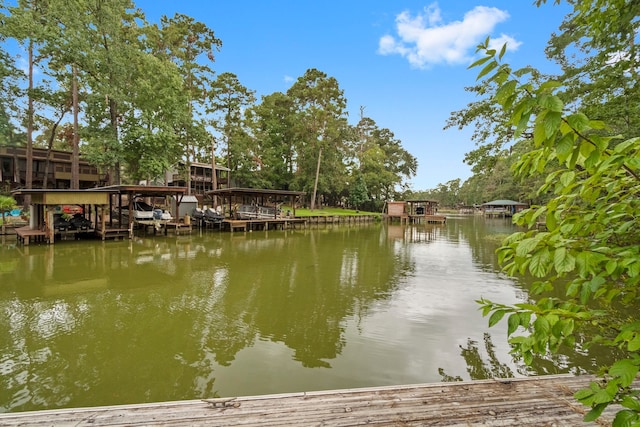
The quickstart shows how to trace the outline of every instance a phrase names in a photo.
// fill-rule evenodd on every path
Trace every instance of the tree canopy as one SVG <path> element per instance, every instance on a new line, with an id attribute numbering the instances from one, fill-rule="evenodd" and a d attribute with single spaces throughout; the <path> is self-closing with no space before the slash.
<path id="1" fill-rule="evenodd" d="M 131 183 L 143 180 L 161 183 L 168 172 L 182 171 L 187 182 L 191 179 L 186 167 L 193 162 L 225 165 L 231 170 L 226 185 L 307 191 L 312 207 L 316 203 L 349 204 L 349 186 L 354 182 L 360 167 L 371 193 L 365 198 L 378 208 L 380 199 L 393 198 L 416 172 L 417 161 L 388 130 L 374 130 L 379 133 L 373 147 L 379 151 L 370 158 L 354 150 L 356 127 L 348 123 L 347 100 L 337 80 L 320 70 L 310 68 L 284 93 L 277 92 L 257 98 L 254 90 L 245 86 L 233 72 L 215 73 L 215 53 L 223 47 L 214 30 L 186 15 L 163 16 L 157 24 L 151 24 L 132 0 L 102 1 L 73 0 L 73 8 L 64 0 L 21 0 L 10 3 L 0 0 L 0 83 L 4 96 L 0 103 L 0 144 L 77 149 L 109 179 L 109 183 Z M 28 74 L 23 73 L 7 50 L 16 41 L 31 59 Z M 374 177 L 372 158 L 388 166 L 383 177 Z"/>
<path id="2" fill-rule="evenodd" d="M 575 398 L 591 408 L 584 421 L 596 420 L 607 406 L 614 403 L 622 405 L 614 420 L 614 426 L 638 425 L 640 421 L 640 392 L 632 384 L 640 370 L 640 326 L 636 314 L 640 301 L 640 237 L 637 225 L 637 213 L 640 206 L 640 141 L 633 116 L 637 97 L 634 91 L 638 86 L 636 41 L 639 22 L 637 1 L 570 1 L 574 9 L 563 24 L 564 33 L 552 37 L 549 53 L 561 62 L 563 71 L 560 76 L 541 76 L 532 68 L 514 69 L 502 61 L 505 48 L 498 52 L 489 48 L 489 39 L 478 48 L 486 55 L 471 65 L 480 68 L 478 75 L 485 90 L 482 104 L 495 112 L 496 124 L 517 141 L 527 141 L 528 146 L 512 164 L 511 171 L 519 178 L 544 178 L 536 193 L 547 201 L 518 214 L 513 220 L 524 229 L 507 238 L 498 252 L 500 263 L 509 275 L 531 275 L 537 279 L 530 289 L 530 301 L 510 306 L 483 299 L 479 301 L 492 326 L 506 317 L 513 353 L 530 364 L 535 355 L 546 356 L 565 346 L 574 347 L 579 339 L 583 347 L 603 346 L 622 351 L 616 361 L 599 372 L 603 379 L 576 393 Z"/>

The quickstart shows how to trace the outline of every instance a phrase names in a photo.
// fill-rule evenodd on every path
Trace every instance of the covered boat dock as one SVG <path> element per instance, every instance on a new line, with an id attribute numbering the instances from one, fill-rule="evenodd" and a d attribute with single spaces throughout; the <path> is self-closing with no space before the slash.
<path id="1" fill-rule="evenodd" d="M 76 238 L 84 234 L 99 234 L 104 240 L 107 232 L 107 223 L 106 219 L 109 207 L 109 197 L 111 193 L 103 191 L 90 190 L 42 189 L 22 189 L 12 192 L 15 196 L 31 196 L 31 204 L 29 214 L 29 225 L 15 229 L 18 241 L 26 246 L 31 242 L 44 242 L 53 243 L 57 234 L 60 238 L 72 236 Z M 77 228 L 60 226 L 56 223 L 63 216 L 71 215 L 63 210 L 63 206 L 75 206 L 79 207 L 77 215 L 81 215 L 82 226 Z"/>
<path id="2" fill-rule="evenodd" d="M 77 238 L 84 236 L 97 236 L 103 239 L 123 237 L 130 238 L 133 234 L 134 227 L 154 227 L 154 232 L 162 228 L 166 234 L 167 230 L 172 229 L 177 233 L 191 231 L 191 226 L 177 218 L 165 219 L 160 218 L 136 219 L 134 215 L 124 214 L 133 212 L 134 200 L 139 197 L 148 199 L 173 197 L 178 207 L 186 191 L 185 187 L 126 185 L 118 185 L 81 190 L 61 189 L 20 189 L 11 193 L 16 196 L 30 196 L 29 225 L 15 229 L 18 242 L 28 246 L 31 242 L 46 243 L 54 243 L 56 237 L 60 239 Z M 77 220 L 76 227 L 72 220 Z"/>
<path id="3" fill-rule="evenodd" d="M 191 232 L 191 223 L 187 220 L 173 216 L 180 212 L 180 205 L 187 192 L 187 187 L 164 186 L 129 185 L 113 185 L 115 186 L 100 187 L 93 190 L 107 192 L 113 195 L 110 206 L 113 213 L 110 218 L 111 225 L 115 219 L 123 230 L 126 223 L 126 229 L 132 234 L 134 228 L 148 228 L 153 227 L 154 232 L 161 230 L 166 234 L 168 230 L 173 230 L 177 233 L 184 232 Z M 137 218 L 134 212 L 134 202 L 138 199 L 143 199 L 151 201 L 150 206 L 155 206 L 156 199 L 161 199 L 164 210 L 170 211 L 167 198 L 172 198 L 176 211 L 172 213 L 170 217 L 163 217 Z"/>
<path id="4" fill-rule="evenodd" d="M 487 217 L 510 217 L 519 212 L 527 208 L 528 208 L 528 204 L 511 200 L 495 200 L 490 202 L 484 203 L 481 206 L 483 214 Z"/>
<path id="5" fill-rule="evenodd" d="M 438 206 L 438 202 L 434 200 L 420 199 L 415 200 L 397 201 L 386 202 L 384 214 L 388 221 L 398 220 L 402 223 L 435 223 L 444 224 L 446 221 L 446 216 L 437 214 Z"/>
<path id="6" fill-rule="evenodd" d="M 220 202 L 221 212 L 225 217 L 220 226 L 231 231 L 240 230 L 244 231 L 258 229 L 280 228 L 284 229 L 306 224 L 305 219 L 295 217 L 295 210 L 300 198 L 307 193 L 298 191 L 245 188 L 236 187 L 223 189 L 212 190 L 205 193 L 206 197 L 210 197 L 215 207 L 219 198 Z M 292 209 L 282 212 L 282 206 L 290 207 Z"/>

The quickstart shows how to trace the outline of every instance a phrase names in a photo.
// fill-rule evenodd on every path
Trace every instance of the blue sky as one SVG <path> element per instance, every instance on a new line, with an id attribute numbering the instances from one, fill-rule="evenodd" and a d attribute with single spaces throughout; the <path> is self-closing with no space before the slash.
<path id="1" fill-rule="evenodd" d="M 308 68 L 316 68 L 337 79 L 347 98 L 350 123 L 357 124 L 360 108 L 382 128 L 389 128 L 419 163 L 417 174 L 411 181 L 412 190 L 425 190 L 457 178 L 464 180 L 471 176 L 470 168 L 463 163 L 464 154 L 475 147 L 470 140 L 471 130 L 442 130 L 451 112 L 463 108 L 474 99 L 463 88 L 474 84 L 477 71 L 466 69 L 473 60 L 476 46 L 486 38 L 508 41 L 509 50 L 504 59 L 516 67 L 531 65 L 546 71 L 554 70 L 544 57 L 544 49 L 551 33 L 556 31 L 569 7 L 549 4 L 536 9 L 532 0 L 491 0 L 483 1 L 461 0 L 435 2 L 407 0 L 325 0 L 318 2 L 295 0 L 262 1 L 168 0 L 135 0 L 136 6 L 144 11 L 149 21 L 157 23 L 162 15 L 186 14 L 206 24 L 223 43 L 213 67 L 217 73 L 233 72 L 244 86 L 255 91 L 258 97 L 278 91 L 285 92 Z"/>

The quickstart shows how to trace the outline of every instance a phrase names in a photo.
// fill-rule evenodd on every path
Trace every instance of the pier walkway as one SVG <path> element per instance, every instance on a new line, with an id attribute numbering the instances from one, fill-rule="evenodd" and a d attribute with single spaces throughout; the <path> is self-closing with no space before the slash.
<path id="1" fill-rule="evenodd" d="M 0 426 L 142 426 L 172 426 L 176 425 L 203 426 L 350 426 L 363 425 L 386 426 L 579 426 L 609 425 L 617 409 L 611 408 L 595 423 L 582 423 L 586 408 L 573 399 L 574 392 L 587 386 L 595 377 L 558 375 L 526 378 L 380 387 L 356 389 L 291 393 L 285 394 L 144 404 L 0 414 Z"/>

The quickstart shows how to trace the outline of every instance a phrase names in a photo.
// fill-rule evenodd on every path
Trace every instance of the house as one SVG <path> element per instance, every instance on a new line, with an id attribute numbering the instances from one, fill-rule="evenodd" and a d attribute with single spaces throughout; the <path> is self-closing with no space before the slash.
<path id="1" fill-rule="evenodd" d="M 229 168 L 215 164 L 217 188 L 213 188 L 212 172 L 212 165 L 204 163 L 190 162 L 190 194 L 196 197 L 201 205 L 202 204 L 205 194 L 210 191 L 224 188 L 228 188 Z M 176 170 L 172 171 L 167 174 L 167 185 L 172 186 L 187 187 L 187 181 L 184 175 L 179 170 L 185 168 L 183 162 L 177 166 Z"/>
<path id="2" fill-rule="evenodd" d="M 49 164 L 47 169 L 47 159 L 48 149 L 33 147 L 32 152 L 32 188 L 43 188 L 45 183 L 47 188 L 54 189 L 69 189 L 71 185 L 72 152 L 57 150 L 51 150 L 49 154 Z M 7 193 L 15 189 L 26 187 L 26 147 L 5 147 L 0 147 L 0 183 L 2 183 L 2 191 Z M 100 174 L 97 167 L 89 163 L 80 156 L 79 161 L 79 189 L 85 189 L 103 185 L 106 177 Z"/>
<path id="3" fill-rule="evenodd" d="M 510 217 L 514 214 L 528 208 L 529 206 L 528 204 L 509 200 L 495 200 L 490 202 L 484 203 L 481 206 L 484 215 L 491 217 Z"/>

